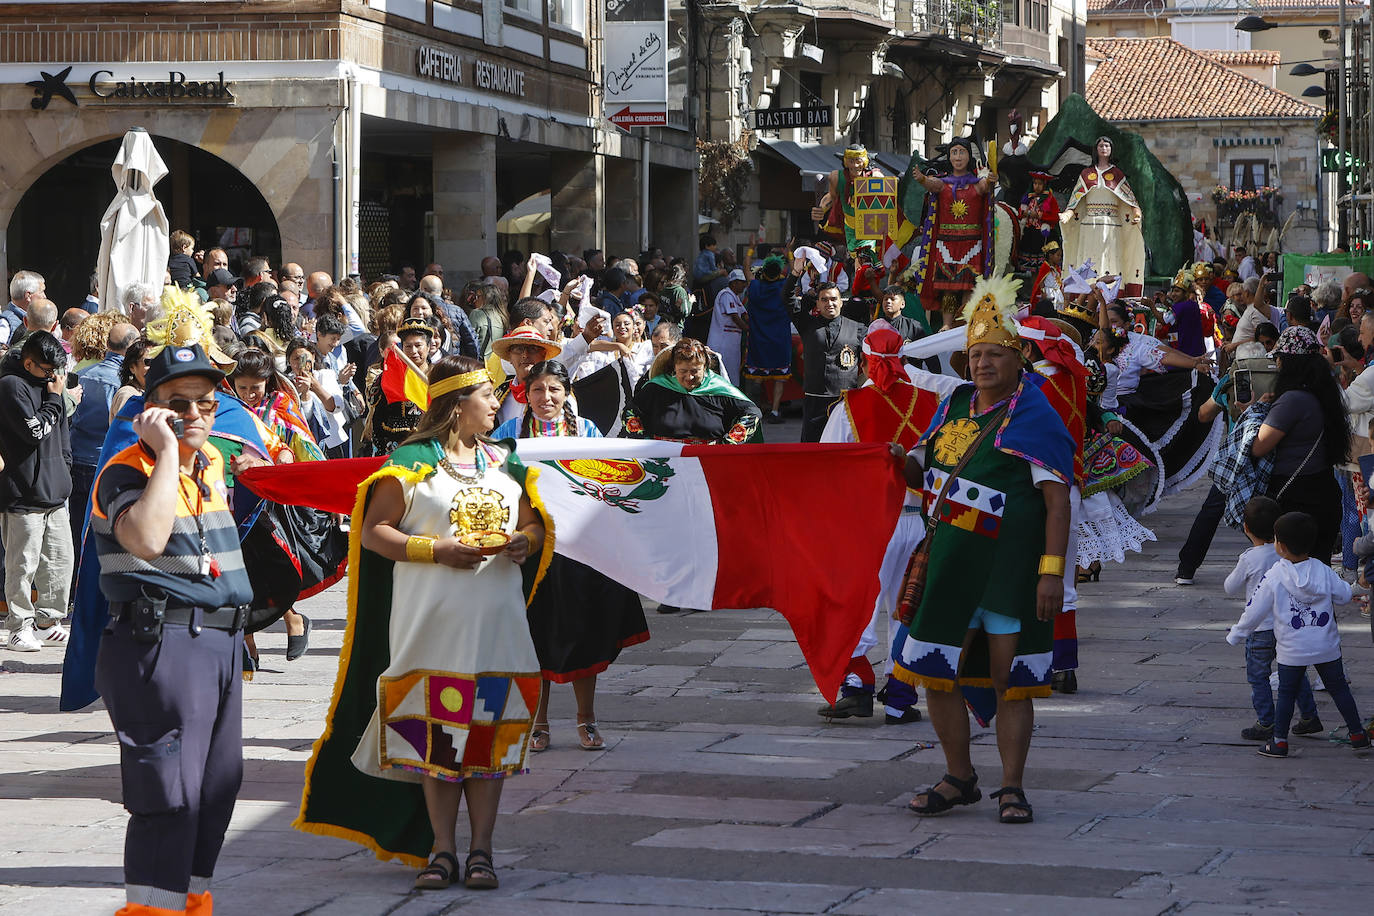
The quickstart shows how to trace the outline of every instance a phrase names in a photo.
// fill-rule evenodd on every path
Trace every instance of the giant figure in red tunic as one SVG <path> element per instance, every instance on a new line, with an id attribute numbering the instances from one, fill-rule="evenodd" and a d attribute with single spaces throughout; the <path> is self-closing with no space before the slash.
<path id="1" fill-rule="evenodd" d="M 929 174 L 917 177 L 927 192 L 922 212 L 916 274 L 919 280 L 919 294 L 926 311 L 943 313 L 945 328 L 952 327 L 977 279 L 990 274 L 993 261 L 992 242 L 992 211 L 988 197 L 996 182 L 996 175 L 989 172 L 979 175 L 971 171 L 974 161 L 972 142 L 964 137 L 950 142 L 948 149 L 951 174 L 944 176 Z"/>

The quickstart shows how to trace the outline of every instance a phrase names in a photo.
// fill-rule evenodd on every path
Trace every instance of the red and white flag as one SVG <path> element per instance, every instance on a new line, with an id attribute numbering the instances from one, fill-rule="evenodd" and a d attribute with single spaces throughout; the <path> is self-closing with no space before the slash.
<path id="1" fill-rule="evenodd" d="M 885 236 L 883 241 L 882 256 L 882 262 L 887 274 L 895 279 L 910 266 L 910 258 L 902 250 L 901 246 L 890 236 Z"/>
<path id="2" fill-rule="evenodd" d="M 773 608 L 788 621 L 822 694 L 833 703 L 855 645 L 870 618 L 879 589 L 879 569 L 906 492 L 901 470 L 883 444 L 698 446 L 651 440 L 567 438 L 520 440 L 517 454 L 533 473 L 526 486 L 550 522 L 555 551 L 594 568 L 644 596 L 668 605 L 704 609 Z M 255 469 L 239 477 L 256 493 L 271 500 L 336 510 L 343 499 L 325 496 L 331 491 L 348 497 L 381 460 L 310 462 L 308 481 L 294 464 Z"/>

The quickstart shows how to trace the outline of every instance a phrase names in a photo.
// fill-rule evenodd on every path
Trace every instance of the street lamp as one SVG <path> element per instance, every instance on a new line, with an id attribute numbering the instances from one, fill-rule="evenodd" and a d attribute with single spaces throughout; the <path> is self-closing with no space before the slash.
<path id="1" fill-rule="evenodd" d="M 1255 15 L 1248 15 L 1234 25 L 1235 30 L 1251 33 L 1263 31 L 1279 27 L 1279 24 L 1267 21 L 1263 17 Z"/>
<path id="2" fill-rule="evenodd" d="M 1296 65 L 1289 70 L 1289 76 L 1299 77 L 1310 76 L 1325 72 L 1305 62 Z"/>
<path id="3" fill-rule="evenodd" d="M 1346 47 L 1347 31 L 1346 0 L 1340 0 L 1338 23 L 1296 23 L 1286 24 L 1271 22 L 1258 15 L 1248 15 L 1239 20 L 1234 26 L 1236 30 L 1248 33 L 1255 33 L 1282 27 L 1299 27 L 1303 28 L 1334 27 L 1339 28 L 1338 82 L 1337 105 L 1338 110 L 1337 169 L 1337 199 L 1344 197 L 1347 189 L 1345 160 L 1347 145 L 1347 102 Z M 1344 245 L 1347 240 L 1348 224 L 1345 211 L 1340 210 L 1338 204 L 1338 243 Z M 1302 92 L 1303 97 L 1325 96 L 1325 90 L 1313 85 Z M 1298 73 L 1295 66 L 1293 75 L 1311 75 L 1317 71 Z M 1371 117 L 1374 118 L 1374 106 L 1371 106 Z"/>
<path id="4" fill-rule="evenodd" d="M 1302 91 L 1301 96 L 1309 98 L 1314 98 L 1325 97 L 1326 91 L 1323 86 L 1313 85 L 1307 87 Z"/>

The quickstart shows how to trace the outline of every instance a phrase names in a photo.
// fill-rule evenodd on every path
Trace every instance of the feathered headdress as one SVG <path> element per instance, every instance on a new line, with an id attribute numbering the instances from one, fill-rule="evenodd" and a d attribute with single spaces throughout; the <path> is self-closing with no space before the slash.
<path id="1" fill-rule="evenodd" d="M 212 361 L 226 371 L 232 371 L 236 363 L 219 348 L 213 337 L 213 316 L 207 305 L 193 292 L 172 285 L 164 288 L 161 300 L 162 316 L 147 324 L 145 334 L 152 345 L 147 352 L 147 357 L 154 357 L 167 346 L 184 347 L 195 344 L 201 346 Z"/>
<path id="2" fill-rule="evenodd" d="M 1006 275 L 989 278 L 979 278 L 976 282 L 962 316 L 967 323 L 967 349 L 978 343 L 991 343 L 1017 349 L 1020 345 L 1016 319 L 1016 295 L 1022 281 Z"/>

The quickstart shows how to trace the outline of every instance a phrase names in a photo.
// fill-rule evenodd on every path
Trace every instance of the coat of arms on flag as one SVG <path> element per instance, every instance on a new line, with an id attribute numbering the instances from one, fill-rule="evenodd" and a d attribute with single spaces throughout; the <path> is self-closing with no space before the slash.
<path id="1" fill-rule="evenodd" d="M 667 461 L 602 458 L 579 458 L 541 462 L 566 476 L 574 485 L 573 494 L 587 496 L 629 513 L 640 513 L 640 501 L 660 499 L 668 490 L 667 480 L 676 473 Z M 627 492 L 622 492 L 622 487 L 634 487 Z"/>

